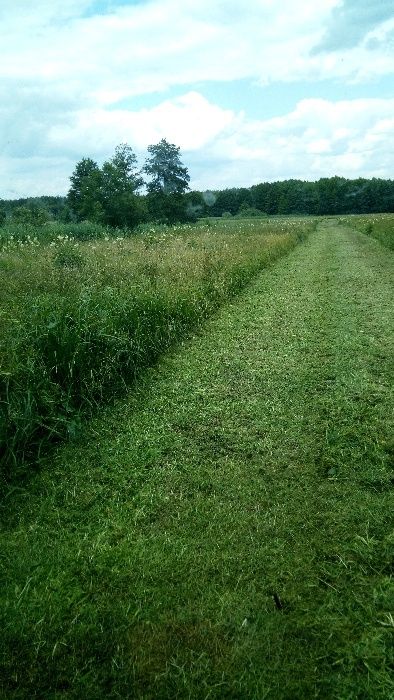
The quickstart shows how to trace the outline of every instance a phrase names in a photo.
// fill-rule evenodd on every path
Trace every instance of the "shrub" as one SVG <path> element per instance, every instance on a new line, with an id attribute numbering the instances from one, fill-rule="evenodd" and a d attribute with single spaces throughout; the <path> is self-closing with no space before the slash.
<path id="1" fill-rule="evenodd" d="M 267 217 L 266 213 L 256 208 L 252 207 L 242 207 L 238 212 L 236 215 L 236 218 L 256 218 Z"/>
<path id="2" fill-rule="evenodd" d="M 55 266 L 61 268 L 71 268 L 80 269 L 84 266 L 86 261 L 75 243 L 65 241 L 57 250 L 54 256 L 53 261 Z"/>

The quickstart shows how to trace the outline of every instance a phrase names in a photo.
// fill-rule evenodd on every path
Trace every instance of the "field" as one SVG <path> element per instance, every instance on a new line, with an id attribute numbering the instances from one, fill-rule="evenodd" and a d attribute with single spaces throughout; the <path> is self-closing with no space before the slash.
<path id="1" fill-rule="evenodd" d="M 141 369 L 153 363 L 163 351 L 197 325 L 222 303 L 242 288 L 254 274 L 303 239 L 314 223 L 277 221 L 269 224 L 264 222 L 209 224 L 159 229 L 149 228 L 138 236 L 110 235 L 109 230 L 89 225 L 73 226 L 67 235 L 64 225 L 45 227 L 36 231 L 15 227 L 3 232 L 3 248 L 0 258 L 1 275 L 0 284 L 0 357 L 0 455 L 6 480 L 34 460 L 48 442 L 76 434 L 83 419 L 134 382 Z M 95 234 L 100 234 L 100 239 L 84 240 Z"/>
<path id="2" fill-rule="evenodd" d="M 355 228 L 363 233 L 376 239 L 391 250 L 394 250 L 394 237 L 393 233 L 394 229 L 394 215 L 387 214 L 381 215 L 374 214 L 376 215 L 355 215 L 344 217 L 340 217 L 339 222 Z"/>
<path id="3" fill-rule="evenodd" d="M 135 237 L 85 241 L 7 242 L 0 259 L 2 344 L 4 497 L 2 501 L 1 678 L 4 698 L 86 699 L 127 698 L 150 700 L 182 698 L 386 700 L 394 696 L 393 613 L 393 340 L 393 217 L 373 216 L 336 219 L 203 223 L 194 228 L 145 232 Z M 53 445 L 68 433 L 74 440 Z"/>

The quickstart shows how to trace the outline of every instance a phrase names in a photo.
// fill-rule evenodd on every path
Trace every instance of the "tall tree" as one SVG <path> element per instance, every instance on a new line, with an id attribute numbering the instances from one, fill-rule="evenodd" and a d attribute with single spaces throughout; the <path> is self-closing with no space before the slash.
<path id="1" fill-rule="evenodd" d="M 103 215 L 103 210 L 101 202 L 101 172 L 96 162 L 89 158 L 84 158 L 78 162 L 73 173 L 70 178 L 71 186 L 67 196 L 67 201 L 78 220 L 89 219 L 93 221 L 101 220 Z"/>
<path id="2" fill-rule="evenodd" d="M 189 188 L 188 184 L 190 180 L 187 169 L 183 165 L 180 159 L 180 148 L 173 144 L 168 143 L 166 139 L 162 139 L 157 145 L 150 145 L 147 150 L 150 155 L 145 164 L 144 170 L 151 178 L 150 182 L 146 185 L 149 193 L 161 193 L 166 195 L 175 194 L 182 194 Z"/>
<path id="3" fill-rule="evenodd" d="M 153 218 L 164 221 L 171 222 L 187 218 L 186 209 L 186 203 L 183 195 L 189 188 L 190 179 L 187 168 L 183 166 L 180 157 L 180 148 L 163 138 L 158 144 L 147 146 L 149 155 L 143 169 L 150 179 L 147 184 L 148 196 L 148 203 L 150 214 Z"/>
<path id="4" fill-rule="evenodd" d="M 77 165 L 71 179 L 71 187 L 67 197 L 68 203 L 75 214 L 78 220 L 88 219 L 104 223 L 116 227 L 127 227 L 132 228 L 145 218 L 145 209 L 142 198 L 137 196 L 138 190 L 143 186 L 143 180 L 137 166 L 137 158 L 130 146 L 121 143 L 116 149 L 113 157 L 104 163 L 101 170 L 92 158 L 84 158 Z"/>
<path id="5" fill-rule="evenodd" d="M 0 200 L 0 227 L 4 225 L 6 223 L 7 215 L 5 206 L 3 204 L 2 200 Z"/>
<path id="6" fill-rule="evenodd" d="M 132 227 L 141 221 L 144 217 L 144 210 L 141 198 L 136 195 L 143 184 L 143 180 L 137 166 L 137 158 L 130 146 L 122 144 L 116 148 L 114 157 L 103 164 L 101 172 L 101 202 L 103 209 L 103 220 L 111 226 Z"/>

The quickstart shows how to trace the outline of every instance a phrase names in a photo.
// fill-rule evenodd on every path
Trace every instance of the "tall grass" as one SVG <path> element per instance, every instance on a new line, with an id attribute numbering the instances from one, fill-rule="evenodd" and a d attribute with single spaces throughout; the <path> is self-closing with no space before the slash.
<path id="1" fill-rule="evenodd" d="M 156 230 L 152 228 L 133 238 L 118 237 L 82 242 L 68 235 L 59 236 L 49 244 L 42 244 L 37 237 L 8 242 L 0 256 L 0 455 L 3 477 L 9 481 L 35 460 L 48 442 L 76 434 L 81 420 L 133 382 L 143 368 L 154 362 L 161 353 L 246 284 L 254 274 L 302 240 L 313 225 L 310 221 L 276 222 L 234 223 Z"/>
<path id="2" fill-rule="evenodd" d="M 368 215 L 350 216 L 341 218 L 341 222 L 354 227 L 361 231 L 363 233 L 376 239 L 386 247 L 394 251 L 394 214 L 370 214 Z"/>
<path id="3" fill-rule="evenodd" d="M 0 228 L 0 250 L 4 250 L 16 245 L 46 243 L 55 242 L 67 238 L 71 238 L 78 241 L 85 241 L 116 237 L 124 232 L 92 222 L 86 221 L 79 223 L 48 222 L 40 226 L 11 222 Z"/>

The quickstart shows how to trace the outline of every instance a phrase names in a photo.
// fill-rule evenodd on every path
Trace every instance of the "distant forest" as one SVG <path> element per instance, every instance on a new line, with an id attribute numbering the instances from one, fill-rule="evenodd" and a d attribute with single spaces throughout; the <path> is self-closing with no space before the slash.
<path id="1" fill-rule="evenodd" d="M 232 188 L 214 192 L 215 202 L 203 212 L 207 215 L 220 216 L 227 211 L 233 215 L 243 211 L 247 207 L 254 208 L 269 215 L 313 215 L 352 214 L 382 212 L 394 212 L 394 180 L 370 179 L 359 178 L 355 180 L 350 180 L 340 177 L 331 178 L 323 178 L 315 182 L 295 180 L 287 180 L 279 182 L 257 184 L 249 188 Z M 192 196 L 200 197 L 202 193 L 191 193 Z"/>
<path id="2" fill-rule="evenodd" d="M 360 178 L 352 180 L 337 177 L 323 178 L 315 182 L 295 180 L 288 180 L 254 185 L 248 188 L 233 188 L 203 192 L 190 191 L 183 194 L 182 220 L 195 220 L 202 217 L 228 217 L 233 216 L 246 217 L 266 215 L 326 215 L 394 212 L 394 181 L 375 178 L 370 179 Z M 75 215 L 67 197 L 43 196 L 10 200 L 0 200 L 3 223 L 7 219 L 18 219 L 18 213 L 27 209 L 37 214 L 37 224 L 40 220 L 75 221 Z M 150 215 L 148 208 L 147 220 L 158 218 Z M 147 195 L 139 195 L 142 203 Z"/>

